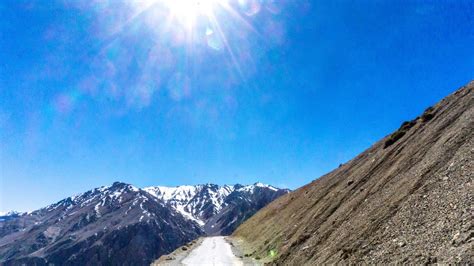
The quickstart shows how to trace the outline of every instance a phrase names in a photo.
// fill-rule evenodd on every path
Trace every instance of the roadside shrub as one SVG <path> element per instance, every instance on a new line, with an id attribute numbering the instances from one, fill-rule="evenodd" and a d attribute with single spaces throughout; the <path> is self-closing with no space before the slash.
<path id="1" fill-rule="evenodd" d="M 407 121 L 403 122 L 399 129 L 399 131 L 402 130 L 400 131 L 405 131 L 405 132 L 407 131 L 416 124 L 416 120 L 411 120 L 413 121 Z"/>
<path id="2" fill-rule="evenodd" d="M 432 107 L 428 107 L 424 112 L 421 117 L 421 118 L 423 122 L 427 122 L 431 120 L 435 115 L 434 108 Z"/>
<path id="3" fill-rule="evenodd" d="M 411 128 L 416 124 L 416 118 L 415 120 L 403 122 L 399 129 L 395 132 L 391 134 L 385 142 L 384 145 L 384 149 L 388 147 L 396 142 L 404 136 L 408 131 Z"/>

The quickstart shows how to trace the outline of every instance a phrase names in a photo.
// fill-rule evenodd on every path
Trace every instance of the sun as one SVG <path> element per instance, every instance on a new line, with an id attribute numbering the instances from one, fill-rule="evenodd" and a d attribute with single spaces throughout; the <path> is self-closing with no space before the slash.
<path id="1" fill-rule="evenodd" d="M 136 9 L 137 16 L 143 15 L 147 26 L 162 40 L 168 41 L 175 47 L 183 48 L 184 54 L 188 60 L 195 60 L 197 53 L 196 51 L 202 47 L 206 47 L 217 53 L 225 54 L 228 61 L 233 66 L 237 74 L 242 76 L 242 72 L 238 57 L 235 44 L 230 43 L 230 39 L 231 33 L 242 37 L 247 32 L 258 34 L 254 27 L 247 19 L 258 14 L 261 6 L 261 0 L 136 0 L 133 5 Z"/>
<path id="2" fill-rule="evenodd" d="M 172 20 L 175 22 L 177 22 L 188 29 L 188 30 L 192 30 L 200 20 L 208 20 L 213 17 L 216 9 L 227 5 L 227 0 L 148 0 L 147 3 L 150 6 L 158 4 L 168 10 L 168 19 Z"/>
<path id="3" fill-rule="evenodd" d="M 179 22 L 183 24 L 187 27 L 194 27 L 200 17 L 208 18 L 213 15 L 215 8 L 219 5 L 221 1 L 217 0 L 163 0 L 165 5 L 169 10 L 171 17 L 176 19 Z"/>

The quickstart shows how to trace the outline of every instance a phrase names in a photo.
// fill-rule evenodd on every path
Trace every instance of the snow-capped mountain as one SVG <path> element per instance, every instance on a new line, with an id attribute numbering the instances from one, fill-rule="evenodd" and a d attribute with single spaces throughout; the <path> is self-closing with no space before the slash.
<path id="1" fill-rule="evenodd" d="M 75 196 L 67 198 L 46 207 L 7 221 L 0 221 L 0 264 L 7 264 L 45 265 L 51 263 L 57 265 L 96 265 L 100 264 L 123 265 L 149 265 L 151 261 L 183 244 L 192 240 L 203 234 L 202 229 L 195 223 L 186 219 L 163 202 L 145 191 L 127 184 L 116 182 L 112 186 L 97 188 Z"/>
<path id="2" fill-rule="evenodd" d="M 159 199 L 164 201 L 175 210 L 182 214 L 187 219 L 197 222 L 204 230 L 208 234 L 230 234 L 238 225 L 239 218 L 244 217 L 248 217 L 253 214 L 256 206 L 264 206 L 276 198 L 290 191 L 283 189 L 279 189 L 272 186 L 259 183 L 245 186 L 239 184 L 219 186 L 214 184 L 210 184 L 190 186 L 165 187 L 161 186 L 147 187 L 143 189 Z M 236 212 L 232 212 L 234 222 L 220 226 L 216 226 L 214 217 L 221 217 L 223 213 L 228 213 L 230 209 L 235 209 L 244 203 L 249 206 L 245 211 L 243 210 L 237 214 Z M 235 200 L 240 198 L 240 202 Z"/>
<path id="3" fill-rule="evenodd" d="M 149 265 L 151 261 L 202 235 L 209 234 L 230 234 L 238 225 L 272 200 L 288 191 L 257 183 L 249 186 L 236 185 L 228 186 L 220 186 L 211 184 L 170 188 L 166 187 L 150 187 L 142 189 L 123 183 L 117 182 L 110 186 L 97 188 L 65 199 L 38 210 L 26 213 L 13 213 L 0 217 L 0 246 L 0 265 L 34 264 L 39 265 L 53 264 L 60 265 L 69 264 L 86 265 L 106 264 Z"/>
<path id="4" fill-rule="evenodd" d="M 205 225 L 205 220 L 214 215 L 221 209 L 225 199 L 234 190 L 234 186 L 224 186 L 220 187 L 212 184 L 203 185 L 189 186 L 189 185 L 174 187 L 166 187 L 160 186 L 143 188 L 148 192 L 157 198 L 166 202 L 185 217 L 196 222 L 201 226 Z"/>
<path id="5" fill-rule="evenodd" d="M 13 211 L 8 211 L 6 212 L 0 212 L 0 217 L 10 216 L 14 215 L 18 215 L 22 214 L 21 212 Z"/>
<path id="6" fill-rule="evenodd" d="M 10 211 L 6 212 L 0 212 L 0 221 L 4 221 L 6 220 L 13 219 L 22 215 L 26 213 L 24 213 L 15 211 Z"/>

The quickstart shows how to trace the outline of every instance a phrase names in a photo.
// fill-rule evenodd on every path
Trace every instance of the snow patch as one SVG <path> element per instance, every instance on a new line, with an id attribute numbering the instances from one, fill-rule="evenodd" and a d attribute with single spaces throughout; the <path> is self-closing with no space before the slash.
<path id="1" fill-rule="evenodd" d="M 212 212 L 215 214 L 222 210 L 226 205 L 225 201 L 228 196 L 235 191 L 253 193 L 257 187 L 269 189 L 276 192 L 278 189 L 272 186 L 258 182 L 254 184 L 245 186 L 237 185 L 230 186 L 228 185 L 221 186 L 210 184 L 191 186 L 193 185 L 186 185 L 173 187 L 159 186 L 142 188 L 147 192 L 158 200 L 162 200 L 185 218 L 193 221 L 197 223 L 202 227 L 205 223 L 202 218 L 203 214 L 203 206 L 208 206 L 209 202 L 211 204 Z"/>

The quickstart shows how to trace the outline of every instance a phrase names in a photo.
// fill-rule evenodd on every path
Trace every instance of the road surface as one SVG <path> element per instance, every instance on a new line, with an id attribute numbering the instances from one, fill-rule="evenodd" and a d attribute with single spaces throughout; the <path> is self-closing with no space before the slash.
<path id="1" fill-rule="evenodd" d="M 187 265 L 240 265 L 244 265 L 243 261 L 239 258 L 234 255 L 230 245 L 223 237 L 219 236 L 217 237 L 208 237 L 204 239 L 202 243 L 198 247 L 194 248 L 188 256 L 181 261 L 182 264 Z"/>

